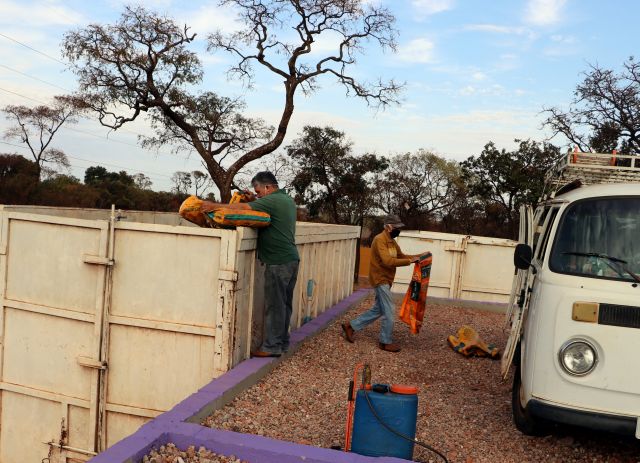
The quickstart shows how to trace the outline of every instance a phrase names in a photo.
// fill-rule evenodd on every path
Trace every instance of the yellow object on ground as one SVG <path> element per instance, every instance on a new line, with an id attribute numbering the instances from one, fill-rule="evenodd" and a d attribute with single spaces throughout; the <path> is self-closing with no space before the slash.
<path id="1" fill-rule="evenodd" d="M 477 356 L 480 357 L 489 357 L 493 359 L 499 358 L 499 349 L 494 345 L 484 343 L 475 329 L 465 325 L 460 328 L 457 333 L 457 337 L 452 335 L 447 338 L 448 342 L 453 349 L 455 351 L 467 357 Z"/>
<path id="2" fill-rule="evenodd" d="M 240 209 L 231 209 L 221 208 L 213 210 L 202 210 L 203 201 L 192 195 L 185 200 L 180 207 L 179 212 L 180 216 L 189 221 L 202 227 L 215 228 L 233 228 L 239 226 L 258 228 L 267 227 L 271 222 L 270 215 L 264 212 L 256 211 L 249 209 L 244 210 Z M 245 196 L 234 192 L 232 199 L 232 203 L 237 202 L 242 202 Z"/>

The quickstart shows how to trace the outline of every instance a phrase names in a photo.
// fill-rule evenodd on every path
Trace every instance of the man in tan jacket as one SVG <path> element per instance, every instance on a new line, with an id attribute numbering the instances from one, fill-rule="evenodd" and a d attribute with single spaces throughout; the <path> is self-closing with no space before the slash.
<path id="1" fill-rule="evenodd" d="M 404 225 L 396 215 L 389 215 L 384 218 L 384 230 L 374 238 L 371 248 L 371 257 L 369 275 L 369 280 L 375 291 L 375 303 L 369 310 L 350 322 L 342 324 L 345 337 L 349 342 L 354 342 L 355 332 L 362 329 L 382 316 L 379 343 L 380 349 L 391 352 L 400 352 L 400 347 L 392 342 L 393 328 L 395 317 L 395 308 L 390 289 L 395 277 L 396 267 L 408 265 L 419 260 L 419 255 L 404 255 L 395 240 Z"/>

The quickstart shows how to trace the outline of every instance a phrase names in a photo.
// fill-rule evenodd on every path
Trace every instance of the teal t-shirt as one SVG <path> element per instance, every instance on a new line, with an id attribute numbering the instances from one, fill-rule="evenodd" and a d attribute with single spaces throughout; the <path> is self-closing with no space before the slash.
<path id="1" fill-rule="evenodd" d="M 248 204 L 254 210 L 268 213 L 271 217 L 271 224 L 267 227 L 259 229 L 257 245 L 258 257 L 263 263 L 273 265 L 282 264 L 300 259 L 295 242 L 296 214 L 296 207 L 292 198 L 281 188 Z"/>

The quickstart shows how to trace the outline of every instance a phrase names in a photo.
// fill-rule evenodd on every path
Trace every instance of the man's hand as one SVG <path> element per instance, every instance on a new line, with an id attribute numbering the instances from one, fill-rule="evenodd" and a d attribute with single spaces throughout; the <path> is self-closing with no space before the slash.
<path id="1" fill-rule="evenodd" d="M 411 263 L 417 263 L 420 259 L 420 255 L 413 255 L 415 256 L 411 256 L 410 264 Z"/>
<path id="2" fill-rule="evenodd" d="M 247 202 L 251 202 L 256 200 L 257 198 L 255 194 L 249 190 L 247 189 L 246 188 L 243 192 L 244 195 Z"/>

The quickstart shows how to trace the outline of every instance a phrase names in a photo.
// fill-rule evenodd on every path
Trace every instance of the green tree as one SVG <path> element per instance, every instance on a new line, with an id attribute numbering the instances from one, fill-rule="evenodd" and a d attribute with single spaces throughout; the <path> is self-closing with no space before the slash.
<path id="1" fill-rule="evenodd" d="M 447 160 L 433 153 L 424 150 L 420 150 L 414 154 L 408 153 L 392 157 L 389 162 L 389 169 L 382 174 L 378 175 L 375 181 L 375 197 L 376 203 L 386 214 L 398 214 L 409 228 L 423 228 L 429 220 L 434 221 L 440 219 L 459 198 L 463 187 L 460 168 L 457 162 Z"/>
<path id="2" fill-rule="evenodd" d="M 352 145 L 346 138 L 344 133 L 329 127 L 304 126 L 301 136 L 286 147 L 286 152 L 293 162 L 296 174 L 292 182 L 297 195 L 296 199 L 299 204 L 304 204 L 308 207 L 310 216 L 324 218 L 338 224 L 361 224 L 363 217 L 373 209 L 372 190 L 369 177 L 373 174 L 380 172 L 387 167 L 386 160 L 373 154 L 355 156 L 351 154 Z"/>
<path id="3" fill-rule="evenodd" d="M 491 210 L 494 217 L 510 230 L 510 235 L 514 236 L 517 231 L 518 217 L 518 211 L 521 204 L 535 204 L 543 194 L 545 173 L 554 165 L 560 155 L 559 148 L 549 143 L 539 143 L 529 140 L 515 140 L 519 149 L 512 151 L 497 148 L 493 142 L 487 143 L 480 155 L 476 157 L 472 156 L 460 164 L 463 170 L 463 178 L 469 190 L 469 194 L 482 202 L 487 210 Z"/>

